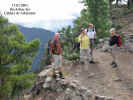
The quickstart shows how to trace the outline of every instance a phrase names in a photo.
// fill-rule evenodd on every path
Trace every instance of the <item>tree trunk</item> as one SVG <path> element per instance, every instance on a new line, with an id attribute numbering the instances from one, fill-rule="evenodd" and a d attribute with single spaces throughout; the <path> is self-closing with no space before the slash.
<path id="1" fill-rule="evenodd" d="M 109 10 L 111 19 L 112 21 L 112 14 L 113 16 L 112 11 L 112 0 L 109 0 Z"/>
<path id="2" fill-rule="evenodd" d="M 122 2 L 122 0 L 116 0 L 116 7 L 120 7 L 119 4 L 119 2 Z"/>
<path id="3" fill-rule="evenodd" d="M 119 4 L 119 0 L 116 0 L 116 7 L 120 6 L 119 5 L 118 2 Z"/>
<path id="4" fill-rule="evenodd" d="M 133 8 L 133 0 L 128 0 L 128 9 Z"/>

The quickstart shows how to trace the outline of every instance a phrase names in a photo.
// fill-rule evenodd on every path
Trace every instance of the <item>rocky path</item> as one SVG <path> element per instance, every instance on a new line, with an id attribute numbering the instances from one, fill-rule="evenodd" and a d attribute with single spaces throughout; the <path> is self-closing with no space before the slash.
<path id="1" fill-rule="evenodd" d="M 31 91 L 30 94 L 24 96 L 25 100 L 88 100 L 88 98 L 91 100 L 133 100 L 133 53 L 123 52 L 117 52 L 117 57 L 119 64 L 118 62 L 119 67 L 117 68 L 112 68 L 110 64 L 112 60 L 111 56 L 107 53 L 96 50 L 95 53 L 94 58 L 96 62 L 96 64 L 89 64 L 87 61 L 85 65 L 79 64 L 72 64 L 74 63 L 68 61 L 64 61 L 63 67 L 65 78 L 65 80 L 60 80 L 56 81 L 51 77 L 52 73 L 52 67 L 51 65 L 46 69 L 39 73 L 36 81 L 34 86 Z M 97 96 L 99 97 L 102 99 L 97 99 Z M 112 99 L 107 99 L 111 97 Z"/>
<path id="2" fill-rule="evenodd" d="M 119 68 L 114 69 L 110 66 L 111 60 L 112 59 L 108 53 L 100 52 L 101 51 L 96 51 L 95 54 L 95 60 L 98 62 L 95 64 L 90 64 L 86 63 L 85 65 L 76 65 L 66 66 L 66 71 L 69 71 L 69 75 L 66 77 L 69 78 L 71 80 L 75 79 L 79 81 L 81 85 L 82 85 L 90 89 L 93 93 L 97 95 L 101 95 L 105 96 L 114 97 L 115 99 L 116 100 L 133 100 L 133 59 L 133 54 L 122 52 L 118 53 L 117 59 L 118 57 L 119 61 Z"/>

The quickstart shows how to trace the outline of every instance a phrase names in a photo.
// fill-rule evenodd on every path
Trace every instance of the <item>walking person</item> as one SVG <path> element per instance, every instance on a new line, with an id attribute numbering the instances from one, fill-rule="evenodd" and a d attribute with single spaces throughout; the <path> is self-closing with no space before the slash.
<path id="1" fill-rule="evenodd" d="M 89 63 L 95 63 L 93 57 L 93 51 L 95 47 L 96 33 L 95 28 L 93 24 L 89 24 L 88 29 L 87 27 L 86 32 L 90 40 L 90 48 L 88 52 L 89 53 L 88 57 L 89 61 Z"/>
<path id="2" fill-rule="evenodd" d="M 84 64 L 85 62 L 86 59 L 87 61 L 87 56 L 89 47 L 89 43 L 90 43 L 89 39 L 84 29 L 82 27 L 81 32 L 80 36 L 79 34 L 78 40 L 80 43 L 80 60 L 81 64 Z"/>
<path id="3" fill-rule="evenodd" d="M 116 32 L 115 28 L 111 28 L 110 31 L 110 40 L 109 41 L 110 51 L 109 51 L 112 57 L 112 59 L 113 59 L 111 64 L 113 68 L 119 67 L 118 66 L 118 64 L 116 56 L 117 56 L 117 53 L 120 49 L 119 48 L 121 45 L 122 44 L 120 39 L 120 35 L 117 35 Z"/>
<path id="4" fill-rule="evenodd" d="M 53 68 L 53 78 L 57 79 L 56 71 L 58 71 L 59 77 L 59 78 L 64 79 L 64 78 L 61 67 L 62 67 L 62 52 L 63 54 L 61 42 L 59 38 L 60 38 L 60 37 L 59 33 L 56 33 L 54 39 L 51 41 L 50 46 L 50 56 L 54 57 L 53 58 L 52 60 L 53 64 L 52 62 Z"/>

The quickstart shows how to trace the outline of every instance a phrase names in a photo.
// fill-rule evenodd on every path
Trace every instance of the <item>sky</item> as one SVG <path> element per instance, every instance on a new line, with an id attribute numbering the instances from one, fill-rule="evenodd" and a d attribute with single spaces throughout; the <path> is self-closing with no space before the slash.
<path id="1" fill-rule="evenodd" d="M 80 2 L 79 4 L 79 0 L 3 0 L 2 4 L 1 2 L 0 5 L 0 10 L 1 14 L 8 18 L 11 23 L 14 23 L 22 25 L 28 27 L 38 27 L 47 29 L 52 30 L 57 30 L 59 28 L 64 27 L 62 26 L 72 25 L 72 21 L 77 18 L 80 14 L 80 12 L 83 8 L 83 6 Z M 10 8 L 16 8 L 12 6 L 14 4 L 28 4 L 28 8 L 32 9 L 29 11 L 37 13 L 34 15 L 7 15 L 3 13 L 10 11 Z M 25 7 L 20 7 L 23 8 Z"/>

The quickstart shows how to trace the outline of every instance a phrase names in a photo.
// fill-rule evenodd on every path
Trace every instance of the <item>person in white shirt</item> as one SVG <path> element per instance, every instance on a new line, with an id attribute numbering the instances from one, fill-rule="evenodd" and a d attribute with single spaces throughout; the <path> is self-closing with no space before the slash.
<path id="1" fill-rule="evenodd" d="M 93 59 L 93 50 L 95 47 L 95 42 L 96 36 L 96 32 L 93 24 L 89 24 L 88 29 L 87 27 L 86 32 L 90 40 L 90 44 L 89 55 L 89 62 L 91 63 L 95 63 Z"/>

